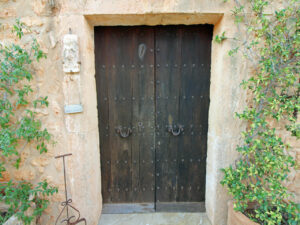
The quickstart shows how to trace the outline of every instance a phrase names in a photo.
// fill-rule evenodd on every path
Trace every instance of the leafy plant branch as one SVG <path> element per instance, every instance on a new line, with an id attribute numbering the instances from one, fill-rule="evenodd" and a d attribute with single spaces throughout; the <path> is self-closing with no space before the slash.
<path id="1" fill-rule="evenodd" d="M 254 221 L 263 224 L 300 224 L 299 205 L 290 200 L 292 195 L 287 189 L 284 184 L 291 169 L 297 169 L 295 159 L 289 155 L 290 146 L 278 136 L 278 128 L 274 125 L 275 123 L 284 125 L 287 132 L 299 139 L 300 135 L 299 114 L 300 102 L 299 95 L 300 87 L 299 83 L 300 79 L 299 75 L 300 57 L 299 49 L 300 45 L 300 34 L 299 30 L 300 20 L 300 8 L 299 1 L 289 0 L 285 1 L 285 7 L 273 13 L 268 12 L 276 1 L 268 0 L 235 0 L 236 6 L 232 11 L 240 36 L 236 38 L 237 47 L 229 52 L 230 57 L 240 52 L 251 64 L 252 72 L 249 79 L 243 81 L 241 86 L 251 92 L 251 100 L 243 112 L 235 114 L 238 118 L 245 121 L 248 125 L 246 131 L 242 132 L 243 144 L 237 147 L 240 157 L 233 166 L 223 169 L 224 177 L 221 183 L 226 186 L 235 199 L 235 209 L 242 212 Z M 255 205 L 253 209 L 248 208 L 250 203 Z"/>
<path id="2" fill-rule="evenodd" d="M 1 43 L 0 46 L 0 139 L 0 177 L 2 178 L 8 164 L 12 163 L 14 167 L 19 168 L 21 160 L 20 154 L 29 143 L 35 144 L 36 148 L 41 154 L 47 152 L 47 145 L 51 143 L 51 136 L 47 129 L 42 128 L 42 122 L 36 118 L 36 114 L 34 110 L 39 107 L 47 107 L 49 103 L 47 97 L 39 97 L 31 102 L 30 96 L 34 91 L 30 84 L 33 78 L 34 70 L 32 64 L 37 63 L 43 58 L 47 58 L 34 37 L 30 46 L 22 46 L 14 43 L 8 44 Z M 14 214 L 27 225 L 35 218 L 40 216 L 42 212 L 46 209 L 49 203 L 46 197 L 57 192 L 57 188 L 49 186 L 47 181 L 42 181 L 36 186 L 26 181 L 16 182 L 12 180 L 5 183 L 0 183 L 0 201 L 9 205 L 9 209 L 7 213 L 0 215 L 0 225 Z M 17 19 L 12 31 L 18 37 L 20 44 L 24 35 L 24 30 L 28 28 Z M 32 213 L 27 212 L 31 207 Z M 17 156 L 13 161 L 13 156 Z M 19 145 L 23 143 L 22 147 Z"/>

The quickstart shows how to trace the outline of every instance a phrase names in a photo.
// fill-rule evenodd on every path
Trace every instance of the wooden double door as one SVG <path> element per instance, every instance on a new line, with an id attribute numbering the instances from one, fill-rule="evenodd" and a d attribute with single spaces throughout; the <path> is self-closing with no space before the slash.
<path id="1" fill-rule="evenodd" d="M 117 212 L 172 211 L 204 211 L 205 191 L 206 157 L 208 119 L 212 25 L 196 25 L 195 26 L 119 27 L 95 27 L 95 50 L 96 78 L 98 105 L 101 160 L 102 188 L 104 211 L 110 213 Z"/>

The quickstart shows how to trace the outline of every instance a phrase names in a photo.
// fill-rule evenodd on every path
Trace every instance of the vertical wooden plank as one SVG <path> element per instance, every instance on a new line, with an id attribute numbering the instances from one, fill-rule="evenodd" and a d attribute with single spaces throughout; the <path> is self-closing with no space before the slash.
<path id="1" fill-rule="evenodd" d="M 170 26 L 166 27 L 157 27 L 156 32 L 156 126 L 157 128 L 156 137 L 156 198 L 157 202 L 172 202 L 177 200 L 176 191 L 178 187 L 177 179 L 178 167 L 177 168 L 178 158 L 177 154 L 178 146 L 178 138 L 173 136 L 168 133 L 168 126 L 178 125 L 182 122 L 178 120 L 179 104 L 178 100 L 180 89 L 180 85 L 179 81 L 180 75 L 181 48 L 181 33 L 175 26 Z"/>
<path id="2" fill-rule="evenodd" d="M 188 202 L 188 194 L 190 190 L 191 183 L 191 179 L 196 179 L 192 176 L 195 174 L 190 174 L 189 172 L 190 156 L 191 158 L 193 153 L 192 149 L 195 143 L 191 143 L 191 139 L 190 126 L 195 122 L 192 117 L 194 108 L 193 107 L 193 102 L 195 97 L 193 91 L 193 87 L 196 84 L 192 77 L 190 63 L 194 58 L 195 47 L 191 37 L 191 28 L 187 29 L 181 26 L 177 28 L 182 31 L 181 54 L 181 59 L 180 69 L 181 71 L 179 80 L 181 93 L 178 100 L 180 105 L 179 110 L 179 119 L 184 126 L 184 133 L 180 136 L 177 137 L 179 142 L 177 152 L 178 150 L 178 178 L 177 201 L 180 202 Z"/>
<path id="3" fill-rule="evenodd" d="M 154 202 L 154 153 L 154 127 L 155 123 L 154 118 L 154 54 L 153 50 L 154 46 L 154 35 L 153 28 L 149 27 L 137 27 L 135 34 L 135 44 L 132 51 L 135 52 L 134 59 L 134 64 L 137 71 L 132 76 L 133 121 L 134 131 L 132 152 L 133 164 L 132 176 L 133 184 L 132 183 L 133 193 L 132 198 L 134 202 Z"/>
<path id="4" fill-rule="evenodd" d="M 211 47 L 212 35 L 213 27 L 208 25 L 204 26 L 201 26 L 196 32 L 199 41 L 196 42 L 196 48 L 200 50 L 196 53 L 198 61 L 201 65 L 200 67 L 196 67 L 195 76 L 198 76 L 198 81 L 199 85 L 195 86 L 195 91 L 200 98 L 197 103 L 195 112 L 199 112 L 193 115 L 194 121 L 197 121 L 198 126 L 196 128 L 194 133 L 199 135 L 194 135 L 196 146 L 199 151 L 195 157 L 198 157 L 198 163 L 194 167 L 193 171 L 202 171 L 197 178 L 198 180 L 194 181 L 197 186 L 197 189 L 193 189 L 191 193 L 190 201 L 204 201 L 205 199 L 206 160 L 207 150 L 207 143 L 208 121 L 209 100 L 210 86 L 210 77 L 211 55 Z M 198 186 L 200 187 L 198 191 Z"/>
<path id="5" fill-rule="evenodd" d="M 109 152 L 104 150 L 109 148 L 109 139 L 110 137 L 108 127 L 109 116 L 108 97 L 107 82 L 108 84 L 105 64 L 107 64 L 105 55 L 105 51 L 101 51 L 101 45 L 107 42 L 108 36 L 106 32 L 101 35 L 99 35 L 101 31 L 99 28 L 95 28 L 95 51 L 96 79 L 97 93 L 98 123 L 100 138 L 100 148 L 101 162 L 101 166 L 102 196 L 104 202 L 109 202 L 111 201 L 109 193 L 111 184 L 111 158 Z"/>
<path id="6" fill-rule="evenodd" d="M 125 98 L 123 89 L 123 82 L 124 78 L 121 76 L 124 72 L 120 70 L 119 65 L 120 64 L 119 59 L 120 55 L 119 48 L 123 48 L 121 46 L 122 41 L 124 41 L 124 37 L 120 37 L 120 30 L 115 31 L 111 28 L 106 28 L 103 32 L 107 32 L 110 38 L 102 50 L 106 52 L 107 65 L 105 65 L 108 71 L 107 76 L 108 84 L 107 82 L 109 97 L 109 128 L 111 139 L 110 137 L 109 148 L 105 151 L 109 151 L 111 156 L 111 169 L 112 189 L 111 196 L 112 202 L 123 202 L 124 192 L 128 181 L 123 182 L 123 176 L 126 176 L 128 172 L 125 167 L 126 167 L 125 163 L 130 153 L 130 140 L 126 139 L 122 140 L 116 132 L 117 126 L 127 127 L 128 129 L 129 123 L 129 115 L 128 110 L 123 104 L 123 98 Z M 125 84 L 130 84 L 125 81 Z"/>
<path id="7" fill-rule="evenodd" d="M 193 73 L 198 63 L 199 58 L 197 56 L 198 49 L 195 43 L 199 41 L 195 31 L 195 27 L 189 27 L 189 29 L 185 29 L 185 27 L 181 27 L 183 33 L 181 50 L 182 48 L 182 53 L 181 76 L 180 80 L 182 93 L 180 97 L 181 103 L 179 116 L 185 127 L 185 133 L 180 137 L 180 141 L 178 153 L 180 157 L 179 164 L 178 181 L 180 188 L 178 191 L 178 202 L 187 202 L 191 200 L 191 193 L 197 183 L 198 178 L 202 171 L 194 171 L 193 168 L 194 160 L 199 150 L 199 143 L 196 143 L 194 137 L 194 128 L 198 125 L 198 121 L 195 121 L 194 114 L 199 113 L 198 107 L 202 108 L 197 98 L 201 98 L 195 90 L 195 86 L 197 86 L 199 81 L 199 74 Z M 189 177 L 185 175 L 189 173 Z"/>
<path id="8" fill-rule="evenodd" d="M 180 98 L 180 111 L 179 115 L 180 119 L 185 125 L 185 132 L 181 137 L 178 151 L 181 159 L 179 163 L 178 184 L 184 189 L 178 191 L 178 202 L 197 202 L 204 201 L 205 193 L 206 150 L 206 139 L 208 115 L 210 76 L 210 62 L 210 46 L 212 34 L 209 26 L 190 26 L 188 27 L 180 27 L 183 31 L 181 51 L 182 62 L 181 66 L 182 70 L 180 82 L 182 92 Z M 204 132 L 200 134 L 201 128 L 205 128 Z"/>

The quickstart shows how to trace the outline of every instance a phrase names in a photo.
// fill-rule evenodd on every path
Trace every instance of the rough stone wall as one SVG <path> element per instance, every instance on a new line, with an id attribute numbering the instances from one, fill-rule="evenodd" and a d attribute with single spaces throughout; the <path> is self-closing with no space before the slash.
<path id="1" fill-rule="evenodd" d="M 83 60 L 80 72 L 74 74 L 64 73 L 63 69 L 62 44 L 63 36 L 69 33 L 69 27 L 81 27 L 82 31 L 74 28 L 74 32 L 84 33 L 84 19 L 82 15 L 84 4 L 79 1 L 18 0 L 0 0 L 0 41 L 13 42 L 17 40 L 10 30 L 17 17 L 30 28 L 31 32 L 26 33 L 24 37 L 25 42 L 32 35 L 36 38 L 42 49 L 47 55 L 47 59 L 41 60 L 35 67 L 34 79 L 32 83 L 32 88 L 37 89 L 37 93 L 33 93 L 33 98 L 37 95 L 48 96 L 49 102 L 49 107 L 38 111 L 37 115 L 52 135 L 56 145 L 49 145 L 48 153 L 40 155 L 32 146 L 28 146 L 21 152 L 21 164 L 18 170 L 11 167 L 5 175 L 4 181 L 11 179 L 20 180 L 27 180 L 35 183 L 46 178 L 50 184 L 59 187 L 59 193 L 52 197 L 50 206 L 41 220 L 42 225 L 53 225 L 61 209 L 60 202 L 64 201 L 64 192 L 62 160 L 55 160 L 54 156 L 72 152 L 74 154 L 66 160 L 68 177 L 69 197 L 73 199 L 74 206 L 78 208 L 84 217 L 88 218 L 88 224 L 97 224 L 101 210 L 100 160 L 97 121 L 97 110 L 93 108 L 94 115 L 87 113 L 89 107 L 87 102 L 92 103 L 92 107 L 96 107 L 96 103 L 88 98 L 96 99 L 96 92 L 88 95 L 84 113 L 77 114 L 64 114 L 64 105 L 78 104 L 83 100 L 81 94 L 84 89 L 90 89 L 95 90 L 95 83 L 81 82 L 81 77 L 85 75 L 86 67 Z M 79 45 L 82 58 L 89 60 L 84 53 L 88 48 L 81 42 Z M 86 40 L 83 36 L 79 35 L 80 41 Z M 94 79 L 94 72 L 87 75 Z M 52 1 L 56 5 L 51 5 Z M 90 48 L 91 53 L 94 50 Z"/>
<path id="2" fill-rule="evenodd" d="M 52 198 L 52 202 L 42 219 L 41 224 L 52 225 L 60 209 L 59 202 L 64 200 L 62 164 L 60 160 L 55 160 L 53 156 L 72 152 L 73 156 L 68 158 L 67 165 L 69 192 L 74 204 L 81 212 L 83 217 L 87 218 L 89 224 L 96 225 L 101 212 L 101 185 L 96 90 L 94 76 L 95 72 L 93 26 L 98 25 L 128 25 L 191 24 L 210 23 L 215 25 L 214 36 L 224 31 L 230 37 L 234 37 L 237 31 L 230 13 L 232 5 L 226 4 L 219 0 L 93 0 L 0 0 L 0 40 L 15 41 L 10 29 L 17 17 L 32 29 L 27 35 L 35 35 L 42 48 L 47 54 L 48 58 L 37 65 L 33 87 L 37 87 L 39 94 L 49 96 L 50 108 L 39 111 L 38 116 L 43 120 L 44 124 L 53 135 L 56 145 L 50 147 L 48 154 L 41 155 L 27 147 L 22 153 L 21 169 L 17 170 L 10 168 L 4 179 L 13 178 L 19 180 L 25 179 L 35 182 L 46 178 L 50 183 L 59 187 L 59 193 Z M 226 194 L 227 190 L 218 183 L 223 176 L 219 169 L 229 165 L 238 156 L 234 148 L 239 141 L 240 132 L 245 126 L 233 117 L 234 112 L 242 109 L 245 104 L 246 93 L 239 88 L 239 84 L 246 75 L 247 68 L 240 58 L 229 58 L 227 52 L 235 45 L 229 40 L 220 45 L 213 42 L 212 53 L 211 83 L 209 123 L 206 191 L 206 207 L 208 215 L 213 225 L 226 225 L 227 206 L 226 201 L 231 198 Z M 63 73 L 62 42 L 63 36 L 69 33 L 69 28 L 79 37 L 79 46 L 80 72 L 72 74 Z M 297 194 L 297 201 L 300 201 L 300 172 L 293 171 L 288 182 L 289 189 Z M 64 114 L 64 105 L 83 104 L 83 112 L 75 114 Z M 294 146 L 293 153 L 300 163 L 300 142 L 289 138 L 289 142 Z M 288 137 L 282 132 L 283 138 Z"/>
<path id="3" fill-rule="evenodd" d="M 41 155 L 34 149 L 34 146 L 26 146 L 21 153 L 21 160 L 20 169 L 10 168 L 4 179 L 27 180 L 35 183 L 46 178 L 50 184 L 60 187 L 60 193 L 51 199 L 54 203 L 47 209 L 47 213 L 42 219 L 42 224 L 53 224 L 54 217 L 58 214 L 57 206 L 57 202 L 63 200 L 62 185 L 62 169 L 60 164 L 53 159 L 55 155 L 69 151 L 65 148 L 66 132 L 63 112 L 64 98 L 62 88 L 63 77 L 61 73 L 61 62 L 59 46 L 59 40 L 56 36 L 57 30 L 55 19 L 51 8 L 46 1 L 2 1 L 0 3 L 0 40 L 10 42 L 17 41 L 15 35 L 11 33 L 12 26 L 15 22 L 15 18 L 20 18 L 31 30 L 31 32 L 26 33 L 24 39 L 25 41 L 29 39 L 31 35 L 35 36 L 42 49 L 47 55 L 47 60 L 41 60 L 39 64 L 34 65 L 35 68 L 34 79 L 31 86 L 38 91 L 31 96 L 41 95 L 44 96 L 49 96 L 49 108 L 38 111 L 37 117 L 42 120 L 45 126 L 53 135 L 53 139 L 58 143 L 54 146 L 50 145 L 48 153 Z"/>

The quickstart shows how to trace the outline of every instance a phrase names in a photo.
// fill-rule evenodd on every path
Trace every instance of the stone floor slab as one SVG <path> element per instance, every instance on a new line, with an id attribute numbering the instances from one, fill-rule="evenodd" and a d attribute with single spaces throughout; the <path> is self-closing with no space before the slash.
<path id="1" fill-rule="evenodd" d="M 207 217 L 206 213 L 150 213 L 144 214 L 102 214 L 99 225 L 211 225 Z"/>

